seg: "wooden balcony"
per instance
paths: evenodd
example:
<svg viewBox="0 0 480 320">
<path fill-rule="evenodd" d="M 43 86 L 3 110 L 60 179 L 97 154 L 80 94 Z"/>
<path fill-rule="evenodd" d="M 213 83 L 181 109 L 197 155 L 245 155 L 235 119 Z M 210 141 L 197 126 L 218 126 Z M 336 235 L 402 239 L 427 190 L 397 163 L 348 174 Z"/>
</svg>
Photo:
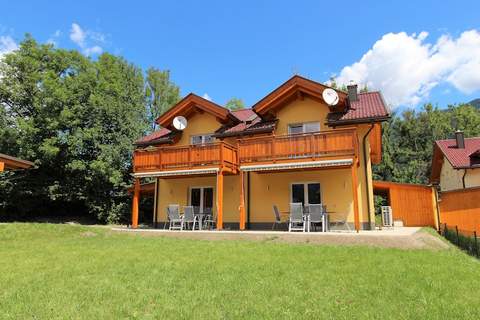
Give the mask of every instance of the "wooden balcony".
<svg viewBox="0 0 480 320">
<path fill-rule="evenodd" d="M 356 129 L 337 129 L 334 130 L 311 133 L 291 135 L 272 136 L 248 138 L 239 140 L 238 147 L 239 162 L 242 164 L 259 163 L 294 162 L 301 161 L 315 161 L 330 158 L 352 158 L 358 155 L 358 141 Z"/>
<path fill-rule="evenodd" d="M 194 145 L 174 147 L 167 147 L 153 148 L 135 151 L 133 163 L 135 173 L 154 172 L 181 170 L 203 169 L 212 168 L 218 168 L 227 173 L 237 173 L 238 165 L 237 151 L 235 147 L 223 142 L 201 145 Z"/>
</svg>

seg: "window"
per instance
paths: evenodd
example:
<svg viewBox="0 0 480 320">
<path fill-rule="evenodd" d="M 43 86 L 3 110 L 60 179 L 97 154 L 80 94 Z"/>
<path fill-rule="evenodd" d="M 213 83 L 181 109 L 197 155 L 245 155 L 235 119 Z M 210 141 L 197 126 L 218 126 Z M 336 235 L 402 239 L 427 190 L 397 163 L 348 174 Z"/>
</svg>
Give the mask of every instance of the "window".
<svg viewBox="0 0 480 320">
<path fill-rule="evenodd" d="M 320 183 L 293 183 L 291 186 L 291 202 L 301 202 L 303 205 L 308 204 L 321 204 L 321 192 Z"/>
<path fill-rule="evenodd" d="M 190 189 L 190 205 L 194 207 L 195 212 L 205 213 L 212 212 L 213 204 L 213 187 L 195 187 Z"/>
<path fill-rule="evenodd" d="M 320 131 L 320 122 L 307 122 L 309 123 L 304 123 L 290 124 L 288 128 L 288 133 L 291 134 L 298 134 L 305 133 L 316 132 Z"/>
<path fill-rule="evenodd" d="M 213 143 L 214 141 L 214 139 L 212 135 L 210 134 L 206 134 L 208 135 L 195 135 L 191 136 L 191 144 L 197 145 L 198 144 L 204 144 Z"/>
</svg>

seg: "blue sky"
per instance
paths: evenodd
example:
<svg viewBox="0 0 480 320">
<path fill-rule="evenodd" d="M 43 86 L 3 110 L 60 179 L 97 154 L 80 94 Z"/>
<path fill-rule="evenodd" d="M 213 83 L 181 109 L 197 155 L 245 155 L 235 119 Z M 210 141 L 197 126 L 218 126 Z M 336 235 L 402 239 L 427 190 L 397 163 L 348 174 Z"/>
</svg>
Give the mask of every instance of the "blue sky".
<svg viewBox="0 0 480 320">
<path fill-rule="evenodd" d="M 353 80 L 383 91 L 388 103 L 394 107 L 417 106 L 428 101 L 444 106 L 449 103 L 467 101 L 480 96 L 480 6 L 480 1 L 452 1 L 449 5 L 435 1 L 400 1 L 394 5 L 386 1 L 239 1 L 235 2 L 219 1 L 120 2 L 94 1 L 41 2 L 37 1 L 0 1 L 0 52 L 23 38 L 24 33 L 29 32 L 40 42 L 53 41 L 58 47 L 79 49 L 94 58 L 101 50 L 124 56 L 127 60 L 144 68 L 151 66 L 171 70 L 173 80 L 180 86 L 183 94 L 193 92 L 202 95 L 206 93 L 215 102 L 223 104 L 231 97 L 240 97 L 250 106 L 295 73 L 323 82 L 335 73 L 342 82 Z"/>
</svg>

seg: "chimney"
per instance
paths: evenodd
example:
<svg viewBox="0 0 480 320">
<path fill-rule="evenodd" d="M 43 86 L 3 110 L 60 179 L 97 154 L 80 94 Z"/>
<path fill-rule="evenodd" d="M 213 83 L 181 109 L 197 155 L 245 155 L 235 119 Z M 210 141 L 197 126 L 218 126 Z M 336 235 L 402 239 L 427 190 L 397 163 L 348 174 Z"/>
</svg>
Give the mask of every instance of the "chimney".
<svg viewBox="0 0 480 320">
<path fill-rule="evenodd" d="M 464 135 L 463 131 L 458 130 L 455 132 L 456 146 L 459 149 L 463 149 L 465 148 Z"/>
<path fill-rule="evenodd" d="M 356 101 L 358 100 L 357 89 L 358 85 L 351 81 L 349 85 L 347 87 L 348 94 L 348 98 L 350 102 Z"/>
</svg>

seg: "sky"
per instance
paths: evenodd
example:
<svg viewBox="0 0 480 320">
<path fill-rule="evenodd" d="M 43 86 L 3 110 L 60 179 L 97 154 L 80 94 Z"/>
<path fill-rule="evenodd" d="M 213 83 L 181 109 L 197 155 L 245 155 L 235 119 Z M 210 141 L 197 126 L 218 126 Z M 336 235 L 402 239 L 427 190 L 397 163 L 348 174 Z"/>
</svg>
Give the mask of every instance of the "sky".
<svg viewBox="0 0 480 320">
<path fill-rule="evenodd" d="M 94 59 L 104 51 L 125 57 L 129 61 L 145 69 L 151 67 L 170 70 L 172 79 L 181 89 L 182 96 L 192 92 L 224 105 L 231 97 L 241 98 L 249 107 L 296 73 L 316 81 L 325 82 L 335 75 L 338 83 L 366 85 L 372 90 L 381 90 L 391 109 L 418 108 L 428 102 L 444 107 L 451 103 L 467 102 L 480 96 L 480 1 L 395 1 L 279 1 L 76 1 L 0 1 L 0 55 L 16 49 L 27 32 L 40 42 L 49 42 L 60 48 L 75 49 Z"/>
</svg>

